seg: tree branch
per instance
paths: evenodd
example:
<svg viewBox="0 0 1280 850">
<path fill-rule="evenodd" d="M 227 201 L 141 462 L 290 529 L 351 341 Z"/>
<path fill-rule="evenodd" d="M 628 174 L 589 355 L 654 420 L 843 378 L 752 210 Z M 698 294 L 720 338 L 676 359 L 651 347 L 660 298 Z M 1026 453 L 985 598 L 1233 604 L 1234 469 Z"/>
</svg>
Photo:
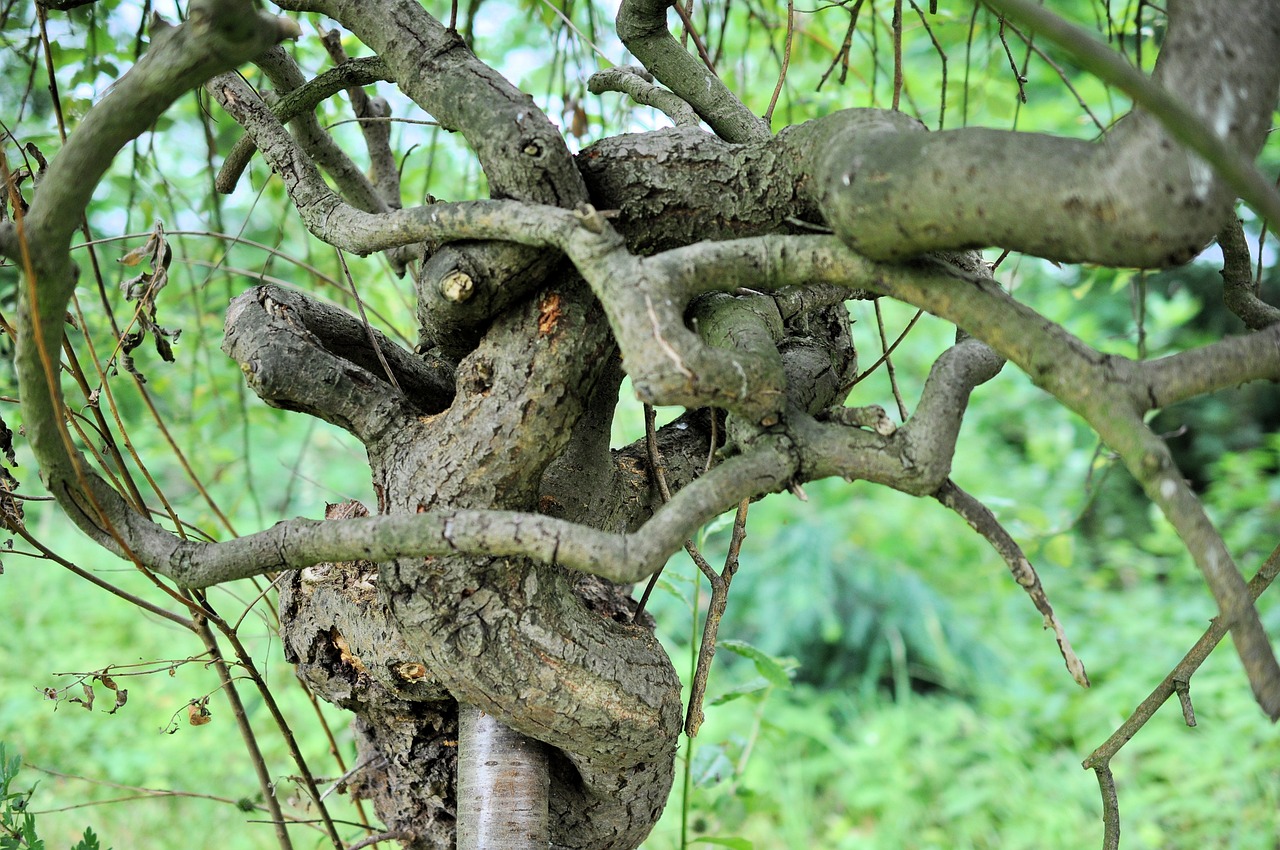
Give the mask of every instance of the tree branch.
<svg viewBox="0 0 1280 850">
<path fill-rule="evenodd" d="M 1102 794 L 1105 850 L 1116 850 L 1119 845 L 1120 825 L 1118 800 L 1114 778 L 1110 765 L 1111 760 L 1146 724 L 1171 695 L 1177 693 L 1189 702 L 1188 690 L 1191 678 L 1226 634 L 1229 627 L 1219 618 L 1215 618 L 1214 622 L 1164 679 L 1105 742 L 1094 750 L 1082 763 L 1083 769 L 1095 771 Z M 1248 584 L 1249 599 L 1255 602 L 1270 585 L 1280 571 L 1280 548 L 1276 548 Z M 1188 714 L 1184 705 L 1184 714 L 1189 725 L 1194 725 L 1193 715 Z"/>
<path fill-rule="evenodd" d="M 171 536 L 158 526 L 136 514 L 114 490 L 89 469 L 85 459 L 74 451 L 64 425 L 62 398 L 56 370 L 67 304 L 76 284 L 69 254 L 70 238 L 96 187 L 119 149 L 147 129 L 175 99 L 217 73 L 247 61 L 281 39 L 299 34 L 293 21 L 256 13 L 246 0 L 198 0 L 190 5 L 188 20 L 179 27 L 156 27 L 151 50 L 89 111 L 45 172 L 49 183 L 38 192 L 18 231 L 25 282 L 17 323 L 16 363 L 28 440 L 50 491 L 82 529 L 118 552 L 130 553 L 115 520 L 125 517 L 144 523 L 152 535 Z"/>
<path fill-rule="evenodd" d="M 383 97 L 370 98 L 359 83 L 352 81 L 345 89 L 354 115 L 358 121 L 369 157 L 373 183 L 379 194 L 389 206 L 399 208 L 402 204 L 399 172 L 391 146 L 390 124 L 385 120 L 392 114 L 389 102 Z M 333 70 L 350 67 L 353 61 L 347 55 L 341 44 L 341 31 L 334 29 L 322 34 L 322 43 L 337 67 Z"/>
<path fill-rule="evenodd" d="M 839 424 L 820 423 L 806 417 L 790 415 L 791 430 L 804 459 L 801 473 L 804 481 L 836 475 L 851 480 L 869 480 L 912 495 L 923 496 L 934 494 L 947 480 L 963 416 L 971 391 L 997 374 L 1005 361 L 977 339 L 968 339 L 954 345 L 934 363 L 917 407 L 909 422 L 887 435 Z"/>
<path fill-rule="evenodd" d="M 196 589 L 242 578 L 322 563 L 361 559 L 380 562 L 397 558 L 461 554 L 528 557 L 543 564 L 557 564 L 623 584 L 638 582 L 659 568 L 697 529 L 739 501 L 783 489 L 796 473 L 798 466 L 784 440 L 763 440 L 746 454 L 728 459 L 685 487 L 634 533 L 616 534 L 537 514 L 490 510 L 448 510 L 325 521 L 297 519 L 279 523 L 267 530 L 214 544 L 179 539 L 132 511 L 111 518 L 136 559 L 180 585 Z M 104 546 L 118 552 L 119 548 L 99 533 L 95 535 Z"/>
<path fill-rule="evenodd" d="M 342 64 L 325 72 L 314 79 L 284 91 L 280 99 L 272 108 L 281 124 L 287 123 L 304 114 L 312 112 L 320 103 L 342 90 L 356 88 L 377 81 L 390 81 L 392 77 L 379 57 L 362 57 Z M 228 194 L 232 192 L 257 148 L 254 138 L 249 134 L 238 140 L 226 157 L 215 181 L 215 187 L 220 193 Z M 371 211 L 370 206 L 361 207 Z"/>
<path fill-rule="evenodd" d="M 620 66 L 595 73 L 588 79 L 588 91 L 598 95 L 608 91 L 616 91 L 627 95 L 640 104 L 656 108 L 668 116 L 677 127 L 697 127 L 699 123 L 698 115 L 689 104 L 671 92 L 653 84 L 652 77 L 647 71 L 630 66 Z"/>
<path fill-rule="evenodd" d="M 432 366 L 399 348 L 377 331 L 373 332 L 400 388 L 389 385 L 381 364 L 370 349 L 367 329 L 356 318 L 339 309 L 322 305 L 295 292 L 265 285 L 253 288 L 234 299 L 228 309 L 223 350 L 239 363 L 249 385 L 267 404 L 285 409 L 302 411 L 344 428 L 367 444 L 378 443 L 382 434 L 403 429 L 424 413 L 439 413 L 453 397 L 452 369 Z"/>
<path fill-rule="evenodd" d="M 983 0 L 1000 13 L 1020 22 L 1068 52 L 1084 69 L 1133 98 L 1138 107 L 1158 119 L 1164 129 L 1184 147 L 1199 154 L 1236 193 L 1271 221 L 1280 221 L 1280 192 L 1261 174 L 1245 151 L 1257 149 L 1239 142 L 1258 136 L 1259 114 L 1235 115 L 1238 106 L 1265 108 L 1265 120 L 1269 120 L 1273 104 L 1251 99 L 1266 94 L 1265 87 L 1270 80 L 1272 101 L 1278 66 L 1274 52 L 1280 32 L 1273 19 L 1280 7 L 1273 3 L 1262 3 L 1250 10 L 1233 10 L 1225 17 L 1220 8 L 1185 0 L 1176 0 L 1168 5 L 1171 31 L 1162 49 L 1154 82 L 1082 27 L 1074 26 L 1044 7 L 1025 0 Z M 1214 68 L 1222 67 L 1216 60 L 1230 60 L 1230 67 L 1218 71 L 1215 79 L 1188 85 L 1187 76 L 1202 77 L 1208 51 L 1214 53 Z M 1222 28 L 1222 17 L 1236 18 L 1236 25 L 1229 30 Z M 1241 84 L 1263 86 L 1262 92 L 1251 91 Z M 1185 53 L 1192 43 L 1196 47 L 1193 56 Z M 1253 32 L 1255 24 L 1265 29 Z"/>
<path fill-rule="evenodd" d="M 1259 296 L 1259 281 L 1254 278 L 1249 248 L 1240 219 L 1232 216 L 1218 236 L 1217 240 L 1223 253 L 1224 265 L 1221 273 L 1224 283 L 1223 299 L 1226 306 L 1252 330 L 1259 330 L 1280 321 L 1280 309 L 1265 302 Z"/>
<path fill-rule="evenodd" d="M 1060 652 L 1073 679 L 1083 687 L 1089 687 L 1090 683 L 1084 665 L 1073 650 L 1062 625 L 1056 615 L 1034 568 L 1012 536 L 1006 531 L 990 510 L 977 499 L 960 488 L 949 479 L 932 495 L 942 504 L 955 512 L 991 544 L 998 554 L 1004 559 L 1017 583 L 1025 590 L 1044 619 L 1044 628 L 1053 630 Z"/>
<path fill-rule="evenodd" d="M 478 157 L 493 197 L 517 199 L 569 208 L 587 200 L 586 188 L 558 129 L 529 97 L 472 54 L 458 34 L 435 19 L 416 0 L 292 0 L 279 4 L 286 8 L 323 12 L 344 25 L 385 62 L 403 92 L 447 129 L 461 132 Z M 556 257 L 502 244 L 444 246 L 421 269 L 417 283 L 420 311 L 436 314 L 425 318 L 443 323 L 431 331 L 429 342 L 449 346 L 454 329 L 474 326 L 473 309 L 451 318 L 451 310 L 466 303 L 441 296 L 460 273 L 468 278 L 470 295 L 496 312 L 534 289 L 545 277 Z M 456 357 L 473 343 L 466 338 L 444 353 Z"/>
<path fill-rule="evenodd" d="M 1215 235 L 1229 214 L 1236 187 L 1267 211 L 1275 194 L 1261 195 L 1256 172 L 1248 163 L 1263 144 L 1280 79 L 1280 11 L 1272 1 L 1231 8 L 1185 0 L 1170 4 L 1168 36 L 1161 51 L 1154 82 L 1143 83 L 1141 104 L 1160 109 L 1158 115 L 1141 108 L 1122 120 L 1097 143 L 1030 134 L 971 128 L 933 133 L 901 133 L 876 121 L 832 147 L 820 177 L 823 210 L 829 224 L 857 251 L 879 259 L 900 258 L 932 250 L 995 245 L 1061 261 L 1127 266 L 1161 266 L 1187 261 Z M 991 4 L 1003 11 L 1038 9 L 1032 3 L 1005 1 Z M 1184 140 L 1210 156 L 1211 165 L 1184 147 Z M 1113 56 L 1098 67 L 1116 68 L 1121 61 Z M 1215 178 L 1213 169 L 1222 168 L 1232 183 Z M 1093 55 L 1109 52 L 1099 44 L 1089 48 Z M 1178 119 L 1175 126 L 1163 124 L 1161 118 Z"/>
<path fill-rule="evenodd" d="M 692 107 L 718 135 L 730 142 L 745 142 L 767 138 L 770 134 L 768 125 L 744 106 L 705 65 L 701 64 L 672 37 L 666 24 L 666 11 L 676 0 L 622 0 L 616 20 L 616 31 L 623 43 L 654 77 Z"/>
<path fill-rule="evenodd" d="M 1280 323 L 1272 322 L 1255 332 L 1244 336 L 1228 337 L 1212 344 L 1149 361 L 1137 362 L 1131 393 L 1134 404 L 1143 410 L 1156 409 L 1204 394 L 1256 380 L 1280 381 Z"/>
</svg>

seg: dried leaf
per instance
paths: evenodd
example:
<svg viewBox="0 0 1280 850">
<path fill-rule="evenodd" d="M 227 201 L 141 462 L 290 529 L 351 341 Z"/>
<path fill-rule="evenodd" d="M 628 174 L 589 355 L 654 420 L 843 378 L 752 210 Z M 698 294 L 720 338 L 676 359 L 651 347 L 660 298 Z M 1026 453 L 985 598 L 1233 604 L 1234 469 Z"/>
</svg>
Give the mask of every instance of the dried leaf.
<svg viewBox="0 0 1280 850">
<path fill-rule="evenodd" d="M 135 320 L 141 329 L 125 335 L 120 342 L 124 369 L 144 383 L 146 378 L 136 368 L 130 355 L 150 333 L 158 355 L 167 363 L 176 360 L 170 341 L 178 338 L 180 331 L 164 328 L 157 323 L 157 295 L 169 283 L 169 270 L 173 256 L 172 248 L 165 236 L 162 224 L 158 221 L 145 244 L 127 253 L 119 262 L 127 266 L 134 266 L 146 261 L 152 268 L 124 281 L 120 285 L 127 300 L 137 302 Z"/>
<path fill-rule="evenodd" d="M 187 708 L 189 724 L 193 726 L 202 726 L 212 721 L 212 714 L 207 710 L 206 700 L 193 700 L 188 704 Z"/>
<path fill-rule="evenodd" d="M 11 466 L 18 466 L 13 443 L 14 434 L 0 415 L 0 449 Z"/>
</svg>

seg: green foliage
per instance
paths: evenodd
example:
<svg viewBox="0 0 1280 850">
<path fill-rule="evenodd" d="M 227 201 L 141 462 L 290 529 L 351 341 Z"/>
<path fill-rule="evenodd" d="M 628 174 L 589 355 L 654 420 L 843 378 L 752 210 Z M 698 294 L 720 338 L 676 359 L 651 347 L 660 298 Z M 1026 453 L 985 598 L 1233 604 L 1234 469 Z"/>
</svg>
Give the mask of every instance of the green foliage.
<svg viewBox="0 0 1280 850">
<path fill-rule="evenodd" d="M 823 486 L 817 508 L 799 524 L 770 523 L 767 511 L 754 522 L 762 530 L 748 537 L 748 557 L 756 568 L 743 570 L 735 581 L 732 627 L 768 652 L 794 654 L 800 662 L 799 681 L 851 689 L 865 696 L 885 684 L 902 694 L 904 688 L 932 686 L 962 691 L 977 669 L 990 663 L 972 626 L 953 614 L 948 604 L 919 573 L 902 563 L 898 552 L 859 545 L 857 527 L 841 521 L 850 506 Z M 935 519 L 945 526 L 947 518 L 939 512 Z M 929 540 L 928 532 L 922 529 L 921 542 Z"/>
<path fill-rule="evenodd" d="M 35 817 L 29 810 L 29 804 L 35 789 L 24 792 L 11 791 L 11 786 L 21 766 L 21 758 L 16 754 L 8 755 L 4 743 L 0 741 L 0 850 L 45 850 L 47 844 L 36 834 Z M 80 840 L 70 850 L 102 850 L 99 840 L 91 828 L 86 827 Z"/>
</svg>

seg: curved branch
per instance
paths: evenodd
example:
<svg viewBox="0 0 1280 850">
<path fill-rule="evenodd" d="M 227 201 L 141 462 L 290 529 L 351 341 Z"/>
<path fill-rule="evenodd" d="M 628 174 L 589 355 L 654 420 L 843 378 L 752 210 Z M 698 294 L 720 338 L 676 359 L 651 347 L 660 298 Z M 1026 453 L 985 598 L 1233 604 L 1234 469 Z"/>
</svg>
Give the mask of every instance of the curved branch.
<svg viewBox="0 0 1280 850">
<path fill-rule="evenodd" d="M 654 77 L 692 107 L 718 135 L 730 142 L 745 142 L 767 138 L 770 134 L 768 125 L 760 118 L 751 113 L 733 93 L 709 69 L 690 54 L 671 36 L 666 23 L 666 10 L 677 0 L 623 0 L 619 7 L 615 29 L 623 43 Z"/>
<path fill-rule="evenodd" d="M 456 33 L 435 20 L 416 0 L 292 0 L 279 4 L 285 8 L 322 12 L 347 27 L 385 62 L 403 92 L 445 127 L 462 133 L 478 157 L 493 197 L 517 199 L 569 208 L 587 200 L 586 188 L 558 129 L 528 96 L 475 56 Z M 422 308 L 436 314 L 441 325 L 430 329 L 430 342 L 448 344 L 454 328 L 468 328 L 475 323 L 469 314 L 450 317 L 455 302 L 442 295 L 459 272 L 468 276 L 472 294 L 485 294 L 498 311 L 542 282 L 556 257 L 496 243 L 444 246 L 423 267 L 416 283 Z M 471 340 L 464 340 L 447 353 L 454 356 L 466 350 Z"/>
<path fill-rule="evenodd" d="M 889 435 L 838 424 L 820 423 L 806 417 L 790 416 L 791 430 L 804 460 L 802 470 L 804 480 L 833 476 L 873 481 L 915 496 L 934 495 L 948 478 L 964 411 L 972 389 L 996 376 L 1005 360 L 977 339 L 965 339 L 943 353 L 933 365 L 916 409 L 909 421 Z"/>
<path fill-rule="evenodd" d="M 1206 160 L 1235 193 L 1272 221 L 1280 220 L 1280 193 L 1255 167 L 1250 157 L 1237 144 L 1266 130 L 1273 104 L 1250 100 L 1259 93 L 1265 97 L 1268 83 L 1273 102 L 1278 63 L 1274 51 L 1280 40 L 1280 30 L 1274 20 L 1280 6 L 1264 1 L 1248 9 L 1231 9 L 1226 14 L 1239 22 L 1230 30 L 1223 30 L 1221 9 L 1209 12 L 1212 5 L 1179 0 L 1169 4 L 1170 31 L 1153 81 L 1083 28 L 1071 24 L 1039 5 L 1023 0 L 984 0 L 1000 13 L 1020 22 L 1070 53 L 1086 70 L 1129 95 L 1141 109 L 1155 117 L 1171 136 Z M 1218 73 L 1217 79 L 1203 80 L 1206 63 L 1225 59 L 1230 65 Z M 1242 101 L 1267 111 L 1240 116 L 1233 114 Z M 1165 61 L 1165 51 L 1172 51 L 1174 59 Z M 1182 54 L 1194 43 L 1194 54 Z M 1262 25 L 1263 31 L 1252 31 L 1254 25 Z"/>
<path fill-rule="evenodd" d="M 150 535 L 166 537 L 170 534 L 133 511 L 117 492 L 92 471 L 83 457 L 73 449 L 63 421 L 63 404 L 57 373 L 66 307 L 76 284 L 69 253 L 70 236 L 117 151 L 148 128 L 175 99 L 213 75 L 249 60 L 276 42 L 299 33 L 293 21 L 257 13 L 247 0 L 198 0 L 192 3 L 186 23 L 156 31 L 151 50 L 88 112 L 47 170 L 48 184 L 41 186 L 18 232 L 26 280 L 17 321 L 16 364 L 29 443 L 51 493 L 82 529 L 115 551 L 131 554 L 118 521 L 143 523 Z"/>
<path fill-rule="evenodd" d="M 355 88 L 379 81 L 393 81 L 384 63 L 379 57 L 363 57 L 349 60 L 285 92 L 272 109 L 281 123 L 287 123 L 302 115 L 311 111 L 323 101 L 345 89 Z M 224 161 L 215 181 L 216 190 L 227 195 L 232 192 L 257 148 L 254 137 L 247 135 L 236 142 Z"/>
<path fill-rule="evenodd" d="M 1066 331 L 1013 299 L 986 277 L 933 261 L 909 268 L 874 264 L 820 237 L 766 237 L 672 251 L 650 261 L 652 267 L 665 264 L 677 272 L 698 256 L 704 263 L 702 288 L 725 289 L 750 275 L 757 285 L 769 287 L 805 281 L 844 283 L 895 297 L 949 320 L 1020 366 L 1036 384 L 1083 417 L 1118 455 L 1180 535 L 1213 594 L 1234 641 L 1259 704 L 1270 718 L 1280 717 L 1280 667 L 1239 573 L 1216 529 L 1178 471 L 1164 442 L 1148 428 L 1141 417 L 1150 405 L 1136 400 L 1149 391 L 1150 366 L 1097 352 Z M 1183 356 L 1223 360 L 1219 367 L 1230 368 L 1243 349 L 1263 352 L 1262 366 L 1249 365 L 1243 376 L 1215 375 L 1217 382 L 1280 372 L 1280 359 L 1274 352 L 1280 327 L 1253 335 L 1245 341 L 1228 340 Z M 859 453 L 856 464 L 883 463 L 868 435 L 850 435 L 846 451 Z M 1161 378 L 1169 367 L 1157 364 L 1155 375 Z"/>
<path fill-rule="evenodd" d="M 239 363 L 249 385 L 268 405 L 305 412 L 348 430 L 368 445 L 377 443 L 383 434 L 405 428 L 418 416 L 443 410 L 453 396 L 452 370 L 431 368 L 422 360 L 400 349 L 375 330 L 374 334 L 395 379 L 394 387 L 370 346 L 367 329 L 356 318 L 339 309 L 322 305 L 294 292 L 262 284 L 236 297 L 228 309 L 223 350 Z"/>
<path fill-rule="evenodd" d="M 1044 619 L 1044 628 L 1053 630 L 1060 652 L 1073 679 L 1086 689 L 1090 684 L 1084 665 L 1075 653 L 1066 635 L 1064 628 L 1053 610 L 1036 571 L 1017 543 L 983 503 L 948 480 L 932 495 L 942 504 L 956 513 L 989 542 L 1006 563 L 1018 584 L 1024 589 Z"/>
<path fill-rule="evenodd" d="M 139 561 L 182 586 L 195 589 L 270 572 L 307 567 L 319 563 L 360 559 L 380 562 L 398 558 L 467 553 L 498 556 L 523 556 L 545 564 L 556 564 L 624 584 L 637 582 L 656 571 L 699 527 L 743 499 L 783 489 L 797 472 L 797 464 L 784 440 L 763 440 L 748 453 L 728 459 L 685 487 L 634 533 L 615 534 L 538 514 L 508 511 L 460 509 L 418 514 L 401 514 L 326 521 L 296 519 L 279 523 L 267 530 L 214 544 L 179 539 L 132 511 L 110 518 Z M 95 537 L 112 551 L 120 551 L 98 531 Z M 112 491 L 104 482 L 93 492 Z"/>
<path fill-rule="evenodd" d="M 362 169 L 358 167 L 320 124 L 313 110 L 299 111 L 290 123 L 307 155 L 334 180 L 344 197 L 358 208 L 374 213 L 386 211 L 390 206 L 380 195 Z M 307 81 L 294 59 L 281 48 L 276 47 L 259 56 L 255 62 L 269 78 L 277 92 L 293 92 L 305 85 Z"/>
<path fill-rule="evenodd" d="M 1142 104 L 1180 122 L 1167 127 L 1156 114 L 1141 108 L 1118 123 L 1099 143 L 975 128 L 931 133 L 904 133 L 874 124 L 832 147 L 820 178 L 823 210 L 829 223 L 851 247 L 869 256 L 888 260 L 940 249 L 995 245 L 1063 261 L 1129 266 L 1158 266 L 1187 261 L 1215 235 L 1228 216 L 1235 192 L 1214 174 L 1214 167 L 1238 181 L 1248 176 L 1252 187 L 1260 179 L 1247 163 L 1262 146 L 1280 82 L 1280 9 L 1274 1 L 1231 6 L 1183 1 L 1170 4 L 1168 36 L 1159 57 L 1154 82 L 1144 83 Z M 1018 8 L 1030 15 L 1034 4 L 1004 0 L 997 5 L 1003 12 Z M 1183 144 L 1201 144 L 1212 156 L 1212 167 Z M 1249 196 L 1269 210 L 1272 203 L 1250 188 Z M 1117 66 L 1114 56 L 1104 66 Z"/>
<path fill-rule="evenodd" d="M 1223 300 L 1225 305 L 1252 330 L 1259 330 L 1280 321 L 1280 309 L 1265 302 L 1259 296 L 1259 281 L 1254 278 L 1249 248 L 1240 219 L 1233 216 L 1219 234 L 1217 240 L 1223 253 L 1224 263 L 1221 273 L 1224 283 Z"/>
<path fill-rule="evenodd" d="M 648 72 L 631 66 L 620 66 L 595 73 L 588 79 L 588 91 L 598 95 L 608 91 L 616 91 L 627 95 L 638 103 L 656 108 L 668 116 L 677 127 L 697 127 L 699 123 L 698 115 L 689 104 L 671 92 L 654 85 Z"/>
<path fill-rule="evenodd" d="M 572 206 L 585 198 L 585 189 L 559 131 L 529 97 L 472 54 L 458 34 L 438 22 L 416 0 L 291 0 L 280 4 L 283 8 L 322 12 L 346 27 L 386 63 L 401 90 L 447 129 L 461 132 L 478 155 L 494 198 L 511 197 L 538 203 Z M 484 102 L 485 109 L 474 109 L 477 100 Z"/>
</svg>

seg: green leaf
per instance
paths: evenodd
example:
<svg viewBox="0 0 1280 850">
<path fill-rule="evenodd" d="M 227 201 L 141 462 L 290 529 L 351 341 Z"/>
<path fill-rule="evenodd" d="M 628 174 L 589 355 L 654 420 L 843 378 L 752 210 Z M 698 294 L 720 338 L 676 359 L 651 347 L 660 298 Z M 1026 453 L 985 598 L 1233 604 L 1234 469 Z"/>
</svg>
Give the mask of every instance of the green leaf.
<svg viewBox="0 0 1280 850">
<path fill-rule="evenodd" d="M 689 842 L 693 844 L 701 843 L 732 848 L 735 850 L 754 850 L 754 843 L 744 838 L 736 837 L 701 837 Z"/>
<path fill-rule="evenodd" d="M 748 681 L 728 689 L 708 702 L 712 706 L 721 705 L 732 701 L 744 696 L 760 693 L 772 687 L 772 683 L 763 677 L 755 677 Z"/>
<path fill-rule="evenodd" d="M 101 848 L 98 838 L 91 828 L 86 827 L 83 837 L 71 850 L 100 850 Z"/>
<path fill-rule="evenodd" d="M 703 788 L 716 786 L 726 778 L 734 775 L 734 766 L 721 745 L 710 744 L 701 746 L 695 749 L 691 767 L 691 774 L 694 785 Z"/>
<path fill-rule="evenodd" d="M 757 672 L 776 687 L 785 688 L 790 686 L 792 673 L 797 666 L 795 659 L 775 657 L 744 641 L 728 639 L 717 642 L 717 646 L 751 660 L 755 665 Z"/>
</svg>

